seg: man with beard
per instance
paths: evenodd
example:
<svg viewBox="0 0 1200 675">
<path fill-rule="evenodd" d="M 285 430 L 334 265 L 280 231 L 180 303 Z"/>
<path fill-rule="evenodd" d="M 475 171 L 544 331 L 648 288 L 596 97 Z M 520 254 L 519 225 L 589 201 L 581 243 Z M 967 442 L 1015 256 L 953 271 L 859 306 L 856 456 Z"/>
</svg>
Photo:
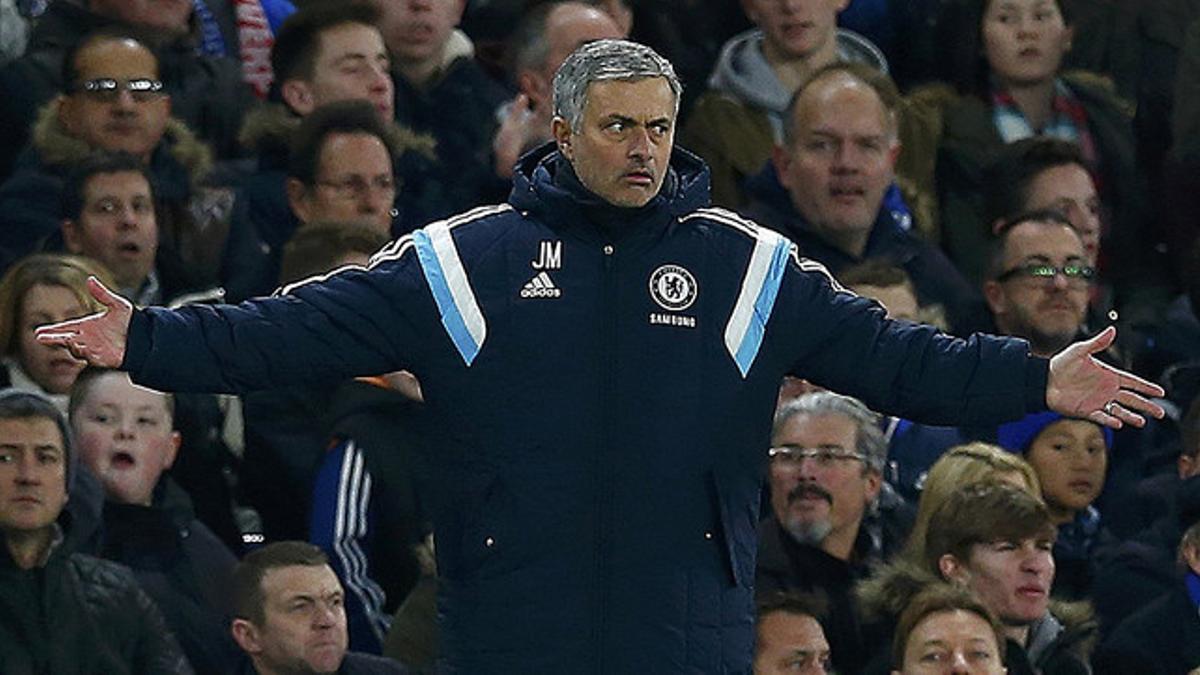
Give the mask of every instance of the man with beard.
<svg viewBox="0 0 1200 675">
<path fill-rule="evenodd" d="M 902 545 L 912 522 L 911 511 L 894 493 L 881 500 L 886 444 L 876 415 L 856 399 L 829 392 L 812 392 L 784 405 L 775 416 L 769 467 L 772 517 L 760 527 L 755 589 L 760 600 L 779 591 L 807 591 L 825 595 L 830 602 L 826 630 L 838 672 L 858 672 L 862 664 L 859 659 L 864 652 L 857 614 L 851 594 L 854 584 L 865 576 L 871 564 L 883 560 Z"/>
</svg>

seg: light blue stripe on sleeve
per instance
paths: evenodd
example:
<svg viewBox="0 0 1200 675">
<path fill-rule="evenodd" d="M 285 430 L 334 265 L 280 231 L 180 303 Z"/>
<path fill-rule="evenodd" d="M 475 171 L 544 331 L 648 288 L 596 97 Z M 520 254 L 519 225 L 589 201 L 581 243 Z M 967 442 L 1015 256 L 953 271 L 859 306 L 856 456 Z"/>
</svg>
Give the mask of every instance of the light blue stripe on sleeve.
<svg viewBox="0 0 1200 675">
<path fill-rule="evenodd" d="M 465 278 L 465 274 L 447 228 L 443 225 L 435 224 L 428 228 L 414 232 L 412 237 L 423 272 L 438 307 L 442 323 L 465 363 L 470 366 L 482 347 L 485 331 L 482 315 Z"/>
<path fill-rule="evenodd" d="M 733 357 L 744 379 L 747 375 L 762 345 L 766 326 L 772 312 L 785 271 L 791 246 L 790 241 L 768 230 L 763 230 L 759 232 L 760 242 L 773 244 L 771 256 L 763 273 L 760 285 L 753 304 L 753 311 L 744 327 L 744 331 Z"/>
</svg>

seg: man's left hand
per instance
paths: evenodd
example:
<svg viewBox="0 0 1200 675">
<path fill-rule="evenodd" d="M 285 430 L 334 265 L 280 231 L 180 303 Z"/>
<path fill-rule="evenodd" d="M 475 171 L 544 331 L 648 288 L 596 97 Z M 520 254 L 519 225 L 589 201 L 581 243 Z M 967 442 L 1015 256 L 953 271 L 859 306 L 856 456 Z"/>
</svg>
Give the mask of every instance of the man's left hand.
<svg viewBox="0 0 1200 675">
<path fill-rule="evenodd" d="M 1165 414 L 1163 408 L 1148 398 L 1164 396 L 1162 387 L 1132 374 L 1112 367 L 1098 360 L 1094 355 L 1107 349 L 1115 339 L 1116 329 L 1110 326 L 1093 338 L 1072 344 L 1051 358 L 1046 398 L 1047 404 L 1051 410 L 1067 416 L 1082 418 L 1119 430 L 1126 422 L 1140 428 L 1145 424 L 1145 413 L 1161 419 Z"/>
</svg>

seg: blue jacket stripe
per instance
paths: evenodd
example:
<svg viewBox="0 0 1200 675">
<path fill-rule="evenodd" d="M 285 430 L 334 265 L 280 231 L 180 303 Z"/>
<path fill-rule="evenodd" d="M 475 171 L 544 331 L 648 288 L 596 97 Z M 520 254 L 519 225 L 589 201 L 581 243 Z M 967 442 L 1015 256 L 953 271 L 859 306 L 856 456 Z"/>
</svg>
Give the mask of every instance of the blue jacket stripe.
<svg viewBox="0 0 1200 675">
<path fill-rule="evenodd" d="M 739 296 L 725 334 L 725 343 L 742 376 L 746 377 L 761 347 L 767 323 L 770 317 L 783 278 L 792 244 L 785 238 L 770 230 L 761 227 L 756 234 L 756 242 Z"/>
<path fill-rule="evenodd" d="M 435 223 L 427 228 L 413 232 L 413 240 L 423 272 L 439 310 L 443 325 L 466 364 L 470 366 L 480 350 L 486 336 L 486 324 L 469 283 L 448 228 L 444 223 Z"/>
</svg>

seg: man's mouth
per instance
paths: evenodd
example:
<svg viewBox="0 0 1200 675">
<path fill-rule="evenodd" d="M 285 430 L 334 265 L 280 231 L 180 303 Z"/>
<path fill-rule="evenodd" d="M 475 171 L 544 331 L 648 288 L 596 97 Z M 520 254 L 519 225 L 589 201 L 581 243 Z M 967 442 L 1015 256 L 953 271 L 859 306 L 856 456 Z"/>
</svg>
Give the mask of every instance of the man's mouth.
<svg viewBox="0 0 1200 675">
<path fill-rule="evenodd" d="M 654 173 L 647 169 L 636 169 L 626 173 L 625 178 L 627 182 L 640 186 L 649 186 L 654 184 Z"/>
<path fill-rule="evenodd" d="M 138 257 L 142 251 L 142 247 L 138 244 L 134 242 L 124 242 L 118 244 L 116 248 L 117 254 L 122 257 Z"/>
<path fill-rule="evenodd" d="M 816 485 L 810 484 L 801 484 L 791 490 L 788 494 L 788 500 L 789 504 L 803 501 L 815 501 L 820 500 L 832 505 L 832 497 L 830 493 Z"/>
<path fill-rule="evenodd" d="M 1036 585 L 1025 585 L 1027 586 L 1022 586 L 1017 589 L 1017 594 L 1024 597 L 1031 598 L 1040 598 L 1046 596 L 1046 590 L 1042 586 Z"/>
<path fill-rule="evenodd" d="M 110 465 L 114 468 L 120 470 L 126 470 L 134 467 L 136 463 L 134 456 L 130 453 L 123 451 L 118 451 L 113 453 L 110 459 Z"/>
</svg>

